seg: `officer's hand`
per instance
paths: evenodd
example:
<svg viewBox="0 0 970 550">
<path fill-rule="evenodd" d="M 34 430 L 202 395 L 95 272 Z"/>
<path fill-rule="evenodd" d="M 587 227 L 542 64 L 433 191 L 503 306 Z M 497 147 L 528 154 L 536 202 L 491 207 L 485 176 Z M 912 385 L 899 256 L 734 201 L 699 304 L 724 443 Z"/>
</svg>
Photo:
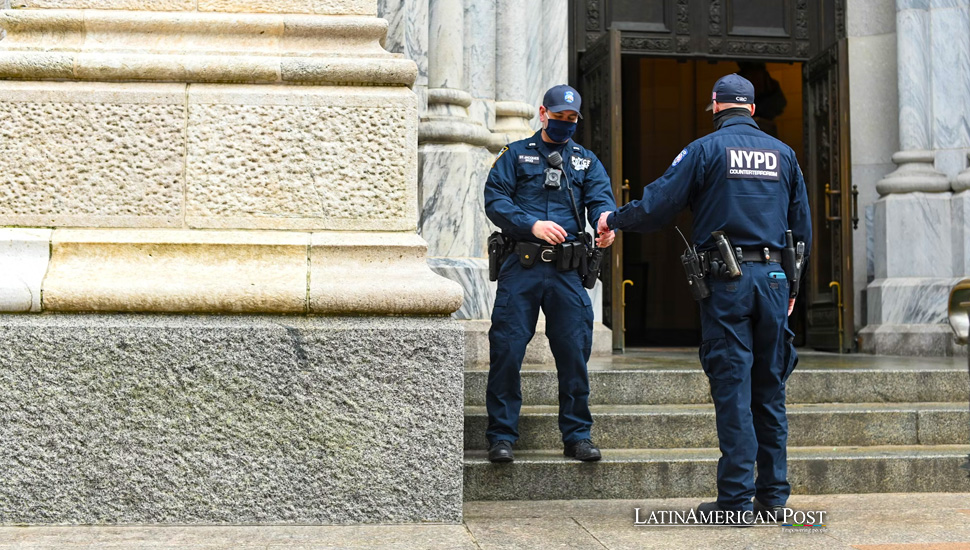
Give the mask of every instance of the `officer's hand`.
<svg viewBox="0 0 970 550">
<path fill-rule="evenodd" d="M 551 221 L 537 221 L 532 228 L 532 234 L 538 238 L 543 240 L 552 245 L 560 244 L 566 240 L 567 234 L 565 230 L 559 225 Z"/>
<path fill-rule="evenodd" d="M 612 232 L 608 226 L 607 221 L 608 216 L 612 212 L 603 212 L 600 217 L 597 226 L 597 232 L 603 234 L 607 233 Z"/>
<path fill-rule="evenodd" d="M 606 248 L 612 245 L 615 238 L 615 231 L 607 231 L 609 232 L 599 234 L 599 238 L 596 239 L 596 246 L 600 248 Z"/>
<path fill-rule="evenodd" d="M 792 314 L 795 304 L 796 299 L 794 298 L 790 298 L 788 308 L 788 317 Z"/>
</svg>

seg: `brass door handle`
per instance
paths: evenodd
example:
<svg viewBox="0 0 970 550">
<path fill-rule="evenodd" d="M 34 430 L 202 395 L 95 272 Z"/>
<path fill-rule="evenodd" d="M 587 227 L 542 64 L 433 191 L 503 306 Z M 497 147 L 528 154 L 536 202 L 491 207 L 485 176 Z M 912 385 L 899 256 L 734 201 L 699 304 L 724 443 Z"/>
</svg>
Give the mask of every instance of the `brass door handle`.
<svg viewBox="0 0 970 550">
<path fill-rule="evenodd" d="M 631 280 L 624 280 L 622 283 L 622 290 L 621 303 L 623 308 L 627 307 L 626 306 L 626 302 L 625 298 L 626 288 L 627 285 L 634 286 L 634 282 Z M 625 316 L 625 309 L 624 312 L 622 326 L 622 331 L 626 333 Z"/>
<path fill-rule="evenodd" d="M 852 193 L 852 215 L 853 229 L 858 229 L 859 216 L 858 215 L 858 197 L 859 193 L 857 185 L 853 185 L 851 193 Z"/>
<path fill-rule="evenodd" d="M 625 204 L 629 202 L 629 197 L 631 188 L 630 187 L 630 183 L 629 179 L 624 179 L 624 183 L 621 188 L 622 192 L 621 203 L 619 206 L 623 206 Z"/>
<path fill-rule="evenodd" d="M 825 216 L 827 221 L 841 221 L 841 216 L 834 216 L 830 213 L 832 212 L 831 205 L 831 196 L 834 195 L 841 196 L 841 190 L 832 190 L 830 184 L 827 183 L 825 186 Z"/>
</svg>

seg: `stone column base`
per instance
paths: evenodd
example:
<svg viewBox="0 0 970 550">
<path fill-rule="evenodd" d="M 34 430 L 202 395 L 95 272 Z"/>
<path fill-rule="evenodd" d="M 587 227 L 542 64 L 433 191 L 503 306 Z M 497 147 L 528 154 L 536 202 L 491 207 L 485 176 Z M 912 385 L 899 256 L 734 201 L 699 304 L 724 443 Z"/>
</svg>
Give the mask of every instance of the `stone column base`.
<svg viewBox="0 0 970 550">
<path fill-rule="evenodd" d="M 460 325 L 447 317 L 180 316 L 47 314 L 24 316 L 0 314 L 0 387 L 4 387 L 0 421 L 0 496 L 0 524 L 299 524 L 461 522 L 462 510 L 463 339 Z"/>
<path fill-rule="evenodd" d="M 459 323 L 465 328 L 465 353 L 464 360 L 466 365 L 480 365 L 489 363 L 489 350 L 488 333 L 490 326 L 490 321 L 484 320 L 466 320 Z M 537 324 L 535 336 L 528 345 L 523 364 L 541 364 L 550 365 L 556 363 L 545 335 L 545 321 L 541 318 Z M 592 353 L 592 357 L 612 356 L 612 330 L 601 323 L 594 323 Z"/>
<path fill-rule="evenodd" d="M 859 332 L 860 350 L 865 353 L 882 355 L 931 357 L 950 356 L 967 356 L 967 347 L 957 344 L 952 330 L 949 325 L 941 324 L 928 325 L 924 324 L 906 324 L 886 325 L 871 325 L 864 328 Z"/>
</svg>

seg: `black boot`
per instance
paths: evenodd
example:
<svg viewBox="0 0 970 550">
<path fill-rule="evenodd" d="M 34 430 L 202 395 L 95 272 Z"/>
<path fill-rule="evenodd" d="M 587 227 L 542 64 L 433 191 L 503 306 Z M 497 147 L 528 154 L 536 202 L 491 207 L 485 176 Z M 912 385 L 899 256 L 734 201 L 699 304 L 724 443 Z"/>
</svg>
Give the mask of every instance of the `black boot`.
<svg viewBox="0 0 970 550">
<path fill-rule="evenodd" d="M 504 440 L 500 440 L 490 444 L 488 455 L 489 460 L 494 463 L 509 463 L 514 461 L 514 457 L 511 442 Z"/>
<path fill-rule="evenodd" d="M 785 508 L 783 505 L 777 506 L 766 506 L 756 497 L 753 502 L 753 509 L 756 516 L 760 516 L 762 522 L 783 522 L 785 515 Z"/>
<path fill-rule="evenodd" d="M 576 442 L 565 445 L 564 452 L 564 456 L 575 458 L 584 462 L 597 461 L 601 459 L 601 451 L 594 445 L 590 439 L 584 439 Z"/>
</svg>

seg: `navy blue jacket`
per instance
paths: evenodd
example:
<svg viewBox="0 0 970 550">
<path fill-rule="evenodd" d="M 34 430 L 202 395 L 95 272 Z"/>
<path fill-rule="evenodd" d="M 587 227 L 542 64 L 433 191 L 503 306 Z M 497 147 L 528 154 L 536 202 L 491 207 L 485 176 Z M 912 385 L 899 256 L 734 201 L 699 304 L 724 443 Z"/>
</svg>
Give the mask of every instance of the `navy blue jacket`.
<svg viewBox="0 0 970 550">
<path fill-rule="evenodd" d="M 662 177 L 647 186 L 641 200 L 627 203 L 607 220 L 611 228 L 644 232 L 655 231 L 668 224 L 688 204 L 693 213 L 692 239 L 698 250 L 712 250 L 716 247 L 710 232 L 721 230 L 725 232 L 734 246 L 759 250 L 765 247 L 779 250 L 785 247 L 785 231 L 791 229 L 795 242 L 806 242 L 806 257 L 811 249 L 812 229 L 806 186 L 794 151 L 782 142 L 762 132 L 751 117 L 742 116 L 726 120 L 720 129 L 691 143 L 678 156 Z"/>
<path fill-rule="evenodd" d="M 559 190 L 544 189 L 545 170 L 549 165 L 547 157 L 560 146 L 543 142 L 540 131 L 529 138 L 511 143 L 500 152 L 488 175 L 484 191 L 485 208 L 488 218 L 506 234 L 515 239 L 546 243 L 532 235 L 532 226 L 538 221 L 552 221 L 560 225 L 569 235 L 568 240 L 572 241 L 583 228 L 578 227 L 570 202 L 570 197 L 563 180 Z M 573 191 L 579 216 L 583 217 L 584 209 L 594 229 L 601 213 L 616 209 L 609 176 L 599 159 L 591 152 L 570 139 L 560 151 L 563 158 L 563 166 Z"/>
</svg>

